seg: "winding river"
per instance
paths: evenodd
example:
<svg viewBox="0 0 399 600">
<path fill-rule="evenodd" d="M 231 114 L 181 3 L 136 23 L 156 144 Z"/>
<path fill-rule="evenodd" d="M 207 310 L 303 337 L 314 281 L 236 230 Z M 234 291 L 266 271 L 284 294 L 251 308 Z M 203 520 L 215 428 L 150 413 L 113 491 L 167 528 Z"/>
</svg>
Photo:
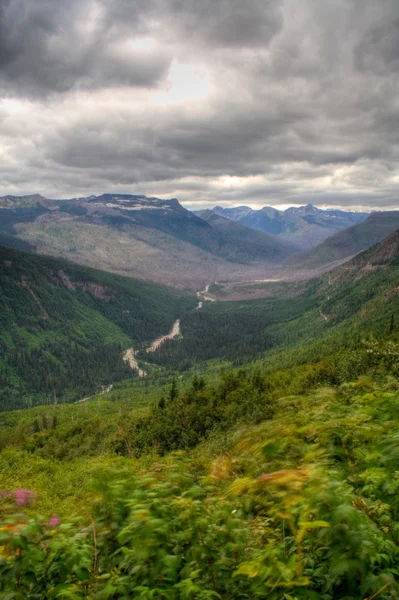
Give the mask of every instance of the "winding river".
<svg viewBox="0 0 399 600">
<path fill-rule="evenodd" d="M 166 340 L 172 339 L 180 335 L 181 335 L 180 322 L 180 317 L 174 323 L 171 330 L 168 334 L 161 336 L 154 340 L 146 350 L 147 353 L 153 352 L 159 348 Z M 144 377 L 148 375 L 144 370 L 139 367 L 136 357 L 138 351 L 132 347 L 125 351 L 123 358 L 124 361 L 129 363 L 129 365 L 132 369 L 137 371 L 139 377 Z M 200 310 L 203 306 L 205 301 L 214 301 L 216 300 L 207 295 L 212 284 L 207 284 L 205 289 L 197 292 L 196 294 L 198 298 L 198 306 L 193 310 Z"/>
</svg>

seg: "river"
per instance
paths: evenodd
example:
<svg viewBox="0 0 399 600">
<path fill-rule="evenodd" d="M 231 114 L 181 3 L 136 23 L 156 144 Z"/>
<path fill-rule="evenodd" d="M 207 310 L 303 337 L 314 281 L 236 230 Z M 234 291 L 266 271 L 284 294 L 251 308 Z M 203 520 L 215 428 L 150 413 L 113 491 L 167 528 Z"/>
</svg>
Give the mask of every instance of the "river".
<svg viewBox="0 0 399 600">
<path fill-rule="evenodd" d="M 166 340 L 172 339 L 180 335 L 181 335 L 180 322 L 180 317 L 174 323 L 171 330 L 168 334 L 161 336 L 154 340 L 146 350 L 147 353 L 153 352 L 159 348 Z M 139 367 L 137 360 L 135 356 L 139 352 L 132 347 L 125 351 L 123 358 L 124 361 L 129 363 L 131 369 L 136 370 L 139 377 L 143 377 L 147 376 L 147 373 Z M 194 310 L 200 310 L 203 306 L 205 301 L 215 301 L 215 299 L 207 295 L 212 284 L 207 284 L 205 289 L 197 292 L 196 294 L 199 300 L 197 306 Z"/>
</svg>

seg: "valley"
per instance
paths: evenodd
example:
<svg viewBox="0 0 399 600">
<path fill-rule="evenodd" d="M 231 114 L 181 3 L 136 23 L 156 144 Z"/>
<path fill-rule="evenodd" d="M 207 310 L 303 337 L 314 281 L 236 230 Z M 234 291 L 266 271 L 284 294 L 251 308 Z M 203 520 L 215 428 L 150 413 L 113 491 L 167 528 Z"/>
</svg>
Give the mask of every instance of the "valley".
<svg viewBox="0 0 399 600">
<path fill-rule="evenodd" d="M 158 284 L 87 270 L 77 265 L 35 255 L 27 255 L 3 248 L 2 274 L 3 288 L 9 290 L 3 297 L 5 310 L 10 311 L 10 302 L 14 302 L 13 313 L 3 312 L 4 329 L 3 334 L 3 398 L 13 396 L 15 402 L 18 387 L 15 382 L 26 380 L 19 392 L 22 403 L 41 402 L 45 396 L 82 398 L 99 386 L 117 382 L 118 378 L 153 375 L 159 368 L 183 371 L 202 361 L 226 359 L 234 362 L 251 360 L 278 348 L 325 335 L 316 316 L 339 331 L 339 310 L 331 306 L 334 289 L 327 306 L 321 291 L 325 281 L 358 261 L 357 257 L 346 263 L 344 258 L 311 270 L 295 270 L 287 263 L 264 266 L 254 264 L 238 266 L 216 278 L 210 269 L 207 281 L 192 291 L 195 279 L 186 279 L 175 288 L 151 287 Z M 77 308 L 81 323 L 75 333 L 65 336 L 54 316 L 55 305 L 51 295 L 58 298 L 58 311 L 64 310 L 68 321 Z M 150 211 L 146 197 L 134 200 L 129 196 L 119 201 L 127 212 L 136 214 L 139 205 L 140 215 Z M 382 221 L 376 213 L 373 223 L 384 223 L 377 236 L 396 223 L 394 212 Z M 81 363 L 75 371 L 76 384 L 67 379 L 71 358 Z M 98 357 L 102 352 L 107 358 L 117 378 L 103 368 L 104 360 Z M 165 202 L 155 199 L 153 212 L 164 211 Z M 87 379 L 81 366 L 90 360 L 91 377 Z M 133 319 L 131 291 L 140 299 L 140 304 L 135 306 Z M 34 375 L 29 366 L 40 360 L 40 371 Z M 99 321 L 95 331 L 90 323 L 92 310 L 99 312 L 91 323 Z M 171 297 L 175 305 L 189 308 L 172 313 Z M 169 326 L 155 335 L 165 320 L 167 311 Z M 85 199 L 84 204 L 92 202 L 96 209 L 104 203 Z M 233 235 L 248 235 L 246 230 L 238 229 Z M 113 248 L 114 238 L 106 235 L 104 230 L 103 234 Z M 166 211 L 173 211 L 177 203 L 171 202 Z M 104 204 L 114 211 L 116 201 Z M 151 278 L 157 280 L 156 270 L 151 270 Z M 366 226 L 368 218 L 354 228 Z M 27 317 L 26 306 L 31 306 L 31 315 Z M 69 200 L 62 208 L 71 210 Z M 84 313 L 78 307 L 83 300 Z M 147 313 L 151 321 L 142 317 Z M 300 261 L 295 257 L 288 262 Z M 135 245 L 130 250 L 135 253 Z"/>
<path fill-rule="evenodd" d="M 146 353 L 155 352 L 162 344 L 168 340 L 171 340 L 181 335 L 181 329 L 180 325 L 181 321 L 181 316 L 174 323 L 169 333 L 159 337 L 152 341 L 145 350 Z M 123 355 L 123 360 L 129 364 L 130 368 L 136 371 L 139 377 L 147 377 L 147 372 L 140 368 L 137 360 L 135 357 L 140 351 L 130 347 Z M 215 300 L 207 295 L 211 284 L 207 284 L 203 290 L 197 292 L 198 304 L 193 310 L 197 311 L 203 308 L 204 302 L 209 301 L 214 302 Z"/>
<path fill-rule="evenodd" d="M 176 216 L 155 228 L 150 212 L 174 211 L 176 204 L 128 198 L 91 203 L 91 222 L 69 221 L 70 201 L 63 205 L 68 217 L 41 214 L 33 220 L 13 224 L 12 245 L 22 231 L 30 250 L 0 247 L 0 477 L 2 484 L 0 511 L 5 524 L 0 533 L 0 589 L 14 589 L 17 580 L 25 598 L 34 590 L 48 598 L 128 598 L 132 584 L 141 597 L 147 597 L 196 598 L 209 597 L 286 600 L 350 598 L 360 600 L 377 593 L 384 600 L 393 600 L 399 588 L 397 575 L 396 426 L 399 397 L 399 230 L 385 232 L 396 225 L 395 214 L 370 220 L 379 242 L 363 250 L 369 230 L 368 217 L 322 242 L 332 248 L 337 234 L 351 240 L 339 256 L 327 250 L 328 259 L 310 264 L 294 246 L 270 246 L 271 240 L 255 235 L 247 254 L 242 251 L 251 233 L 208 214 L 201 225 L 194 221 L 191 241 L 168 233 Z M 127 216 L 104 213 L 103 209 L 121 210 L 130 213 L 128 226 L 104 225 L 105 219 Z M 363 588 L 360 596 L 352 585 L 353 561 L 363 566 L 356 580 Z M 102 271 L 77 264 L 76 259 L 95 265 L 100 255 L 108 270 Z M 165 239 L 177 252 L 165 259 Z M 192 273 L 189 265 L 201 255 L 202 264 Z M 202 227 L 209 239 L 192 241 Z M 179 593 L 182 581 L 192 591 L 186 596 Z M 137 212 L 144 215 L 139 226 L 131 223 Z M 90 201 L 72 205 L 78 213 Z M 61 257 L 50 257 L 56 243 Z M 324 253 L 317 244 L 310 252 Z"/>
<path fill-rule="evenodd" d="M 197 305 L 196 295 L 168 287 L 85 268 L 72 263 L 20 252 L 12 249 L 0 248 L 0 301 L 1 305 L 0 328 L 0 405 L 3 410 L 10 406 L 18 407 L 52 401 L 75 400 L 86 396 L 102 386 L 134 375 L 122 359 L 122 350 L 131 346 L 131 342 L 141 344 L 167 333 L 179 315 Z"/>
</svg>

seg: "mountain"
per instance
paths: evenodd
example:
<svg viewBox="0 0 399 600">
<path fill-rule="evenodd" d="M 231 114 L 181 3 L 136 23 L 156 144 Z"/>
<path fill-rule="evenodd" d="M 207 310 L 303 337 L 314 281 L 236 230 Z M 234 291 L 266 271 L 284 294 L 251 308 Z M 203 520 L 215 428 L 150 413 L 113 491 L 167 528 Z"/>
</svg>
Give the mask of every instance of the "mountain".
<svg viewBox="0 0 399 600">
<path fill-rule="evenodd" d="M 211 210 L 202 210 L 195 214 L 210 225 L 214 231 L 218 233 L 223 238 L 232 242 L 236 254 L 240 249 L 243 254 L 252 252 L 254 257 L 258 256 L 262 256 L 274 258 L 278 260 L 282 257 L 299 251 L 299 247 L 294 244 L 278 238 L 269 234 L 249 228 L 222 216 L 217 215 Z"/>
<path fill-rule="evenodd" d="M 298 255 L 288 262 L 290 265 L 306 269 L 323 266 L 336 261 L 341 261 L 359 252 L 368 248 L 381 241 L 392 232 L 399 228 L 399 211 L 385 211 L 371 214 L 366 220 L 347 229 L 339 232 L 326 239 L 325 241 L 309 251 Z"/>
<path fill-rule="evenodd" d="M 329 273 L 328 277 L 324 277 L 324 281 L 328 279 L 329 285 L 343 281 L 350 282 L 356 285 L 358 281 L 366 276 L 399 268 L 399 228 L 389 235 L 381 242 L 358 254 L 349 261 L 338 267 Z"/>
<path fill-rule="evenodd" d="M 297 250 L 295 245 L 265 233 L 251 236 L 248 231 L 221 225 L 201 218 L 182 207 L 176 199 L 165 200 L 141 195 L 104 194 L 99 196 L 66 200 L 48 200 L 40 196 L 18 197 L 8 196 L 0 199 L 0 232 L 6 244 L 10 236 L 25 241 L 36 252 L 66 258 L 82 264 L 124 274 L 197 289 L 220 274 L 245 272 L 247 265 L 257 265 L 261 268 L 282 261 Z"/>
<path fill-rule="evenodd" d="M 43 206 L 48 205 L 49 201 L 44 197 L 39 194 L 31 194 L 33 195 L 18 196 L 8 195 L 0 198 L 0 206 L 3 208 L 19 209 L 24 208 L 30 208 L 35 207 L 39 204 Z"/>
<path fill-rule="evenodd" d="M 242 225 L 274 235 L 299 245 L 304 249 L 313 247 L 334 233 L 366 219 L 369 213 L 343 211 L 334 209 L 322 210 L 309 204 L 301 207 L 291 207 L 284 211 L 279 210 L 272 207 L 264 207 L 258 210 L 254 210 L 246 206 L 241 206 L 233 208 L 223 208 L 219 206 L 213 207 L 213 212 L 218 215 L 229 219 Z"/>
<path fill-rule="evenodd" d="M 133 375 L 122 359 L 122 350 L 132 345 L 148 341 L 168 332 L 177 317 L 196 306 L 196 298 L 171 288 L 94 270 L 63 261 L 24 253 L 16 250 L 0 247 L 0 410 L 57 399 L 77 399 L 105 385 Z"/>
</svg>

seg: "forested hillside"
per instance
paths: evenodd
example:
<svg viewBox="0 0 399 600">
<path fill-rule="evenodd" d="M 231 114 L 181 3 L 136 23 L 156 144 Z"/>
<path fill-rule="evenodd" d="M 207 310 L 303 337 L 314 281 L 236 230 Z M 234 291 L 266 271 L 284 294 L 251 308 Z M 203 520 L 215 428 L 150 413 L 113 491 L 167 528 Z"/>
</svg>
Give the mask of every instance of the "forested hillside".
<svg viewBox="0 0 399 600">
<path fill-rule="evenodd" d="M 62 261 L 30 255 L 15 250 L 0 247 L 0 408 L 4 410 L 41 402 L 77 399 L 105 385 L 134 375 L 122 359 L 122 349 L 147 341 L 167 332 L 178 315 L 196 306 L 195 298 L 171 288 L 93 270 Z"/>
</svg>

